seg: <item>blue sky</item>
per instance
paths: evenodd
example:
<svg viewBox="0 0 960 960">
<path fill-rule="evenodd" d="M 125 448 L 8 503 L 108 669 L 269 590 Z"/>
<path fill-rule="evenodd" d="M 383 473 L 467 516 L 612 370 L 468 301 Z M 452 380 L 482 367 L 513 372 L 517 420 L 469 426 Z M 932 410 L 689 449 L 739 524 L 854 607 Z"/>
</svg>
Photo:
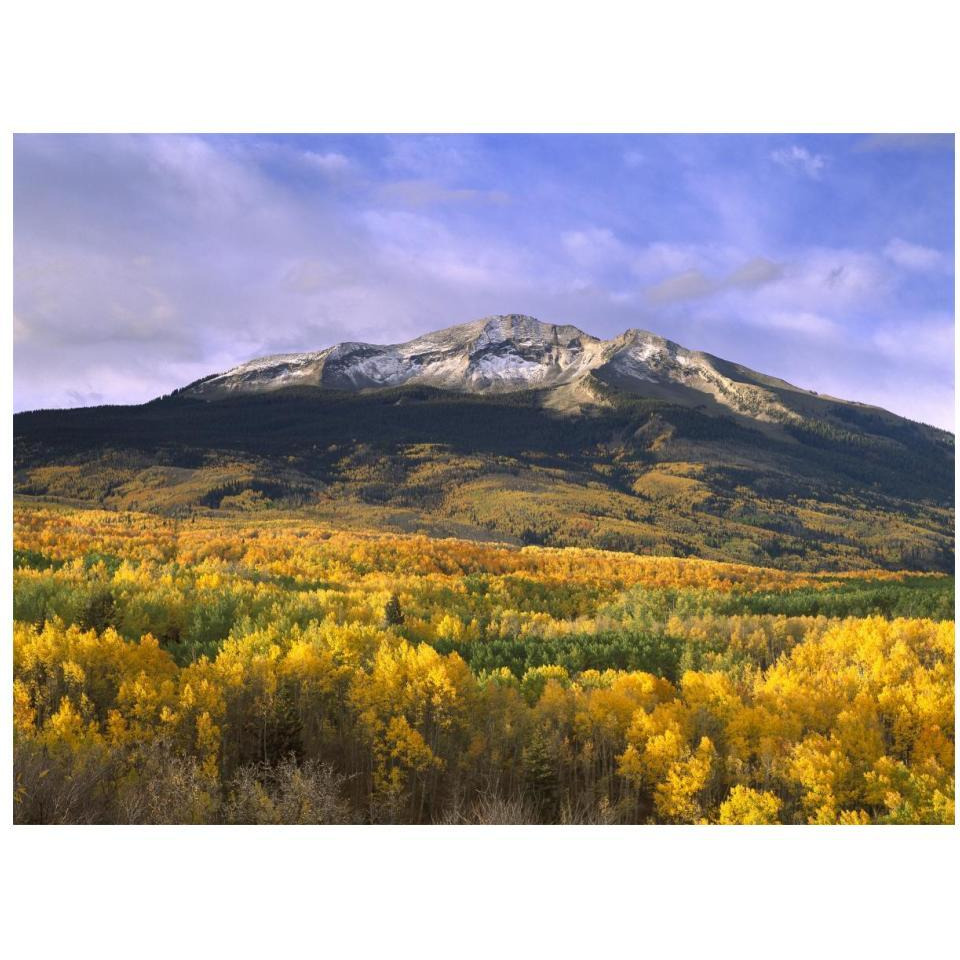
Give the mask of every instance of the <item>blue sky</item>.
<svg viewBox="0 0 960 960">
<path fill-rule="evenodd" d="M 495 313 L 525 313 L 608 337 L 637 326 L 824 393 L 872 403 L 953 430 L 954 146 L 951 136 L 881 135 L 255 136 L 18 135 L 14 145 L 15 409 L 143 401 L 207 374 L 267 353 L 314 350 L 344 339 L 394 343 L 437 328 Z"/>
</svg>

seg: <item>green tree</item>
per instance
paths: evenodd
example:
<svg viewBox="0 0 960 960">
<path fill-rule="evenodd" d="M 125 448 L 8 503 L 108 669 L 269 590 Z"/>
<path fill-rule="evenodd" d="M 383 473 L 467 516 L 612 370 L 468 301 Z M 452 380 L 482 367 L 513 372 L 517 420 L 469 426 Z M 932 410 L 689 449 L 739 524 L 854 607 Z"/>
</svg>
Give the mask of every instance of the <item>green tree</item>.
<svg viewBox="0 0 960 960">
<path fill-rule="evenodd" d="M 385 607 L 384 614 L 384 621 L 387 626 L 397 626 L 402 625 L 404 621 L 404 617 L 398 596 L 394 593 L 392 594 Z"/>
</svg>

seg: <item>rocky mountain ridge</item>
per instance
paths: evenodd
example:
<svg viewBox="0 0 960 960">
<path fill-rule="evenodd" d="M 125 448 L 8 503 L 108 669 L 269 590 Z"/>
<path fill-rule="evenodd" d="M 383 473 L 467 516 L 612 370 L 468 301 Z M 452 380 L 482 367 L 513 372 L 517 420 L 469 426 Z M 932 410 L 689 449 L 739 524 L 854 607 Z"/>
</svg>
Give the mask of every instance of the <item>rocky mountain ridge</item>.
<svg viewBox="0 0 960 960">
<path fill-rule="evenodd" d="M 347 341 L 316 352 L 276 355 L 255 359 L 185 387 L 183 394 L 212 401 L 234 395 L 266 393 L 299 385 L 349 391 L 375 390 L 415 385 L 474 393 L 548 389 L 579 383 L 592 376 L 630 392 L 655 395 L 688 393 L 691 404 L 705 402 L 755 420 L 782 423 L 797 420 L 797 415 L 771 388 L 790 391 L 800 396 L 817 397 L 813 393 L 698 351 L 694 351 L 648 331 L 631 328 L 616 338 L 604 341 L 570 325 L 547 324 L 526 315 L 512 314 L 484 318 L 423 335 L 402 344 L 383 345 Z M 580 396 L 596 403 L 596 394 L 582 391 Z"/>
</svg>

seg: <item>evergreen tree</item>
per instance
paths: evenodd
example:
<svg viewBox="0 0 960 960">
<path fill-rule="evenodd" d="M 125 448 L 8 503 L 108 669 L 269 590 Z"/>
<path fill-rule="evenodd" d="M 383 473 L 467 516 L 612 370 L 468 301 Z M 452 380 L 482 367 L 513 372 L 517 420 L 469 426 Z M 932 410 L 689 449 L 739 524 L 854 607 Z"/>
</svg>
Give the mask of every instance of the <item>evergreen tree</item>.
<svg viewBox="0 0 960 960">
<path fill-rule="evenodd" d="M 398 596 L 394 593 L 392 594 L 385 607 L 384 614 L 384 621 L 387 626 L 398 626 L 403 624 L 404 620 L 404 616 L 400 604 Z"/>
</svg>

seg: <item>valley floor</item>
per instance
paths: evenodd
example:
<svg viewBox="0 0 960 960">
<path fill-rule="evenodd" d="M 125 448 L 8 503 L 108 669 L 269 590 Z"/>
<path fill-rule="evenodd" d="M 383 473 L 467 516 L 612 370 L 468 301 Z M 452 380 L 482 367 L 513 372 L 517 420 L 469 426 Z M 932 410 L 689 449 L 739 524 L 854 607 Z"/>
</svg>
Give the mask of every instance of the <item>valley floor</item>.
<svg viewBox="0 0 960 960">
<path fill-rule="evenodd" d="M 875 570 L 819 573 L 575 548 L 552 549 L 337 528 L 291 515 L 240 514 L 183 519 L 20 502 L 15 507 L 14 580 L 15 820 L 26 823 L 392 823 L 952 823 L 954 819 L 954 585 L 952 576 Z"/>
</svg>

